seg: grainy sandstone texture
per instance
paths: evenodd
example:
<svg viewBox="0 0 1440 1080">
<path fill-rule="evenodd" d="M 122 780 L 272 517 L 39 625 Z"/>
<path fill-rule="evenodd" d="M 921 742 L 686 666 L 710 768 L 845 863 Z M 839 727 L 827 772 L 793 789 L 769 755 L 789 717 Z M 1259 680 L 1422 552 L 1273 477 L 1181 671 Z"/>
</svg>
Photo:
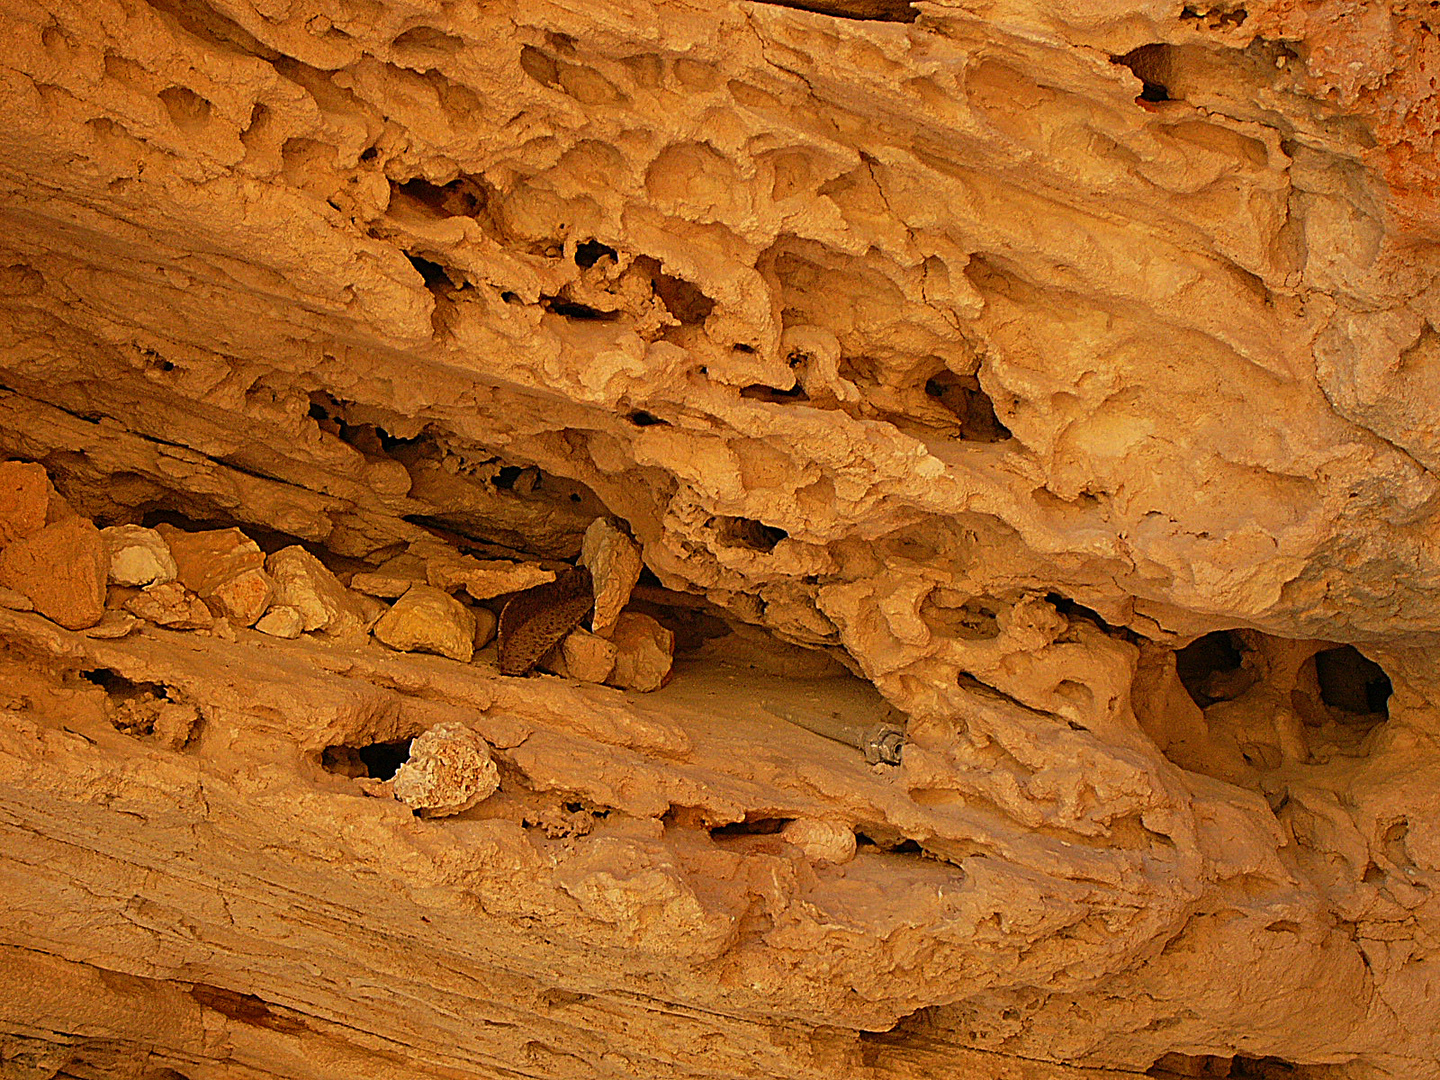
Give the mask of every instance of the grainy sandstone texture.
<svg viewBox="0 0 1440 1080">
<path fill-rule="evenodd" d="M 6 0 L 0 17 L 0 462 L 0 665 L 0 1075 L 10 1078 L 912 1078 L 1106 1080 L 1142 1075 L 1424 1080 L 1440 1077 L 1440 224 L 1435 3 L 1292 0 L 1037 3 L 1026 0 L 614 0 Z M 653 646 L 618 679 L 605 646 L 575 638 L 575 667 L 649 692 L 545 674 L 500 675 L 500 655 L 532 668 L 582 616 L 546 607 L 598 519 L 610 540 L 595 632 L 621 624 Z M 457 814 L 417 817 L 389 782 L 417 736 L 445 724 L 494 765 L 499 789 Z M 179 572 L 106 584 L 103 527 L 156 527 Z M 867 764 L 855 734 L 887 722 L 907 732 L 901 765 Z M 409 597 L 433 601 L 392 645 L 368 635 Z M 646 569 L 619 573 L 632 538 Z"/>
</svg>

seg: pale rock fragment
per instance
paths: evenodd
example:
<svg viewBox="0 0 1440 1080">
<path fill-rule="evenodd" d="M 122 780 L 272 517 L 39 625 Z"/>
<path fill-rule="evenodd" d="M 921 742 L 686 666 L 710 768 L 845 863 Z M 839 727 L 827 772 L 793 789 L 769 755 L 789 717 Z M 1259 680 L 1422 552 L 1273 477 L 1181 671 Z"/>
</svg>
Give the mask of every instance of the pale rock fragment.
<svg viewBox="0 0 1440 1080">
<path fill-rule="evenodd" d="M 474 607 L 470 609 L 475 618 L 476 626 L 474 638 L 474 647 L 476 651 L 482 649 L 492 641 L 496 634 L 498 618 L 494 612 L 484 607 Z"/>
<path fill-rule="evenodd" d="M 210 628 L 215 619 L 204 602 L 177 581 L 152 585 L 123 603 L 124 609 L 157 626 L 177 630 L 197 630 Z"/>
<path fill-rule="evenodd" d="M 841 821 L 800 818 L 787 823 L 781 833 L 784 840 L 798 847 L 813 861 L 840 864 L 848 862 L 854 857 L 857 849 L 857 841 L 853 827 Z"/>
<path fill-rule="evenodd" d="M 17 591 L 5 586 L 0 586 L 0 608 L 4 608 L 19 611 L 34 611 L 34 606 L 28 597 Z"/>
<path fill-rule="evenodd" d="M 84 636 L 94 639 L 116 639 L 125 637 L 140 624 L 140 620 L 128 612 L 113 610 L 107 610 L 99 621 L 94 625 L 81 631 Z"/>
<path fill-rule="evenodd" d="M 447 722 L 430 729 L 412 741 L 408 760 L 400 766 L 393 780 L 393 795 L 427 818 L 458 814 L 474 806 L 495 792 L 499 786 L 499 775 L 486 743 L 472 730 L 460 723 Z"/>
<path fill-rule="evenodd" d="M 363 627 L 367 633 L 371 632 L 380 619 L 390 610 L 390 606 L 374 596 L 356 593 L 355 597 L 363 619 Z"/>
<path fill-rule="evenodd" d="M 0 583 L 23 594 L 32 602 L 36 611 L 67 629 L 78 630 L 96 624 L 104 614 L 108 568 L 108 554 L 99 530 L 87 519 L 74 517 L 46 526 L 29 536 L 11 543 L 0 554 Z"/>
<path fill-rule="evenodd" d="M 637 543 L 607 518 L 601 517 L 594 520 L 584 534 L 579 562 L 591 572 L 596 601 L 591 628 L 595 634 L 608 637 L 640 577 L 642 565 L 641 551 Z"/>
<path fill-rule="evenodd" d="M 178 568 L 178 579 L 183 585 L 214 606 L 218 613 L 243 626 L 252 626 L 264 612 L 273 598 L 274 582 L 264 569 L 264 556 L 257 544 L 237 528 L 188 532 L 162 523 L 156 528 L 169 546 Z"/>
<path fill-rule="evenodd" d="M 298 544 L 273 552 L 266 561 L 266 567 L 275 583 L 274 604 L 295 609 L 301 617 L 303 631 L 322 630 L 333 636 L 358 637 L 365 632 L 366 616 L 357 599 L 319 559 Z"/>
<path fill-rule="evenodd" d="M 188 742 L 200 718 L 197 708 L 192 704 L 180 702 L 166 702 L 159 708 L 154 720 L 153 735 L 166 748 L 179 751 Z"/>
<path fill-rule="evenodd" d="M 81 516 L 66 499 L 55 490 L 52 485 L 49 492 L 49 497 L 46 510 L 46 524 L 51 524 L 61 521 Z"/>
<path fill-rule="evenodd" d="M 429 584 L 446 592 L 462 587 L 476 600 L 484 600 L 526 589 L 553 581 L 556 573 L 532 564 L 518 563 L 505 560 L 482 560 L 451 551 L 446 551 L 426 559 L 426 579 Z"/>
<path fill-rule="evenodd" d="M 476 619 L 471 611 L 444 591 L 427 585 L 415 585 L 405 593 L 375 625 L 374 636 L 383 643 L 398 651 L 415 651 L 435 653 L 463 662 L 469 662 L 473 656 Z"/>
<path fill-rule="evenodd" d="M 166 541 L 156 530 L 132 524 L 101 529 L 110 557 L 110 580 L 117 585 L 143 587 L 153 584 L 174 581 L 178 574 L 178 569 Z"/>
<path fill-rule="evenodd" d="M 353 590 L 374 597 L 393 599 L 402 595 L 414 584 L 426 582 L 426 569 L 425 560 L 407 551 L 390 559 L 373 571 L 356 573 L 351 578 L 350 585 Z"/>
<path fill-rule="evenodd" d="M 300 610 L 287 604 L 275 604 L 255 623 L 255 629 L 268 635 L 284 639 L 297 639 L 305 629 L 304 618 Z"/>
<path fill-rule="evenodd" d="M 52 492 L 51 485 L 44 467 L 38 464 L 16 461 L 0 462 L 0 548 L 38 532 L 47 524 L 47 510 Z"/>
<path fill-rule="evenodd" d="M 601 683 L 608 679 L 615 667 L 617 649 L 615 643 L 577 626 L 546 658 L 551 669 L 561 676 L 588 682 Z"/>
<path fill-rule="evenodd" d="M 620 613 L 610 637 L 616 648 L 615 667 L 605 682 L 618 687 L 646 692 L 659 689 L 668 680 L 673 662 L 674 634 L 648 615 L 629 611 Z"/>
</svg>

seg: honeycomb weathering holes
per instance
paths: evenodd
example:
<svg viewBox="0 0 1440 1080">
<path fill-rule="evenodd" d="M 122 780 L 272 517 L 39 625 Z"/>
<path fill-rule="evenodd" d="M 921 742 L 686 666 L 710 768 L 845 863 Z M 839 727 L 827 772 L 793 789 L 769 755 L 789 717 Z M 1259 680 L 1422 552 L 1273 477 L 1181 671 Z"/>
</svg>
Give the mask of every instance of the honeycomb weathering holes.
<svg viewBox="0 0 1440 1080">
<path fill-rule="evenodd" d="M 574 260 L 577 265 L 583 268 L 593 267 L 600 259 L 607 257 L 615 259 L 618 253 L 614 248 L 593 239 L 578 243 L 574 256 Z"/>
<path fill-rule="evenodd" d="M 1308 723 L 1316 726 L 1333 719 L 1350 728 L 1371 728 L 1388 717 L 1388 702 L 1393 689 L 1390 678 L 1379 664 L 1363 655 L 1353 645 L 1338 645 L 1318 650 L 1301 666 L 1300 683 L 1292 693 Z M 1265 678 L 1266 666 L 1262 660 L 1251 661 L 1252 645 L 1246 641 L 1247 634 L 1263 648 L 1264 639 L 1253 631 L 1220 630 L 1203 635 L 1176 652 L 1176 675 L 1196 705 L 1203 709 L 1217 702 L 1235 700 Z M 1304 687 L 1311 684 L 1318 693 L 1319 701 L 1315 703 Z"/>
</svg>

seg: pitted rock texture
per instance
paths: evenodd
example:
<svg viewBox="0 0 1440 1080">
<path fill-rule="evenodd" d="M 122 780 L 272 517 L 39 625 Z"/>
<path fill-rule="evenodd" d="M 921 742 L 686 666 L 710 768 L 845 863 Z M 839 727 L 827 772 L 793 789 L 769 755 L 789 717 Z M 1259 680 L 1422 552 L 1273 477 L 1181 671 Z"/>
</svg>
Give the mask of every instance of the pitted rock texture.
<svg viewBox="0 0 1440 1080">
<path fill-rule="evenodd" d="M 890 1077 L 1284 1076 L 1292 1080 L 1439 1078 L 1437 962 L 1440 440 L 1436 15 L 1422 3 L 1044 4 L 861 0 L 441 4 L 430 0 L 29 0 L 0 13 L 0 458 L 0 561 L 30 567 L 36 537 L 136 524 L 168 539 L 180 580 L 106 591 L 102 544 L 65 613 L 45 575 L 8 577 L 0 625 L 0 995 L 0 1063 L 23 1076 Z M 518 654 L 474 631 L 524 590 L 568 580 L 596 519 L 621 522 L 644 560 L 622 620 L 667 643 L 640 693 L 527 672 L 590 611 L 525 610 Z M 311 636 L 251 630 L 274 597 L 263 559 L 299 543 L 371 625 L 385 600 L 426 595 L 452 619 L 438 656 Z M 440 821 L 417 820 L 387 789 L 408 739 L 456 722 L 493 748 L 500 789 Z M 900 766 L 870 765 L 836 733 L 884 723 L 907 730 Z"/>
</svg>

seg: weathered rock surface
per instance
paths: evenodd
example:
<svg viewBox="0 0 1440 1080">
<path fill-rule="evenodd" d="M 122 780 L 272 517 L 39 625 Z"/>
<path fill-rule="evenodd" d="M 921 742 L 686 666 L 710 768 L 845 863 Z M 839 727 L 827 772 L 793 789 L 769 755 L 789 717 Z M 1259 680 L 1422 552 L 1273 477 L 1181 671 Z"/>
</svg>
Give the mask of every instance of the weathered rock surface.
<svg viewBox="0 0 1440 1080">
<path fill-rule="evenodd" d="M 642 691 L 654 691 L 664 685 L 671 673 L 675 642 L 674 634 L 651 617 L 642 613 L 625 611 L 619 614 L 610 633 L 610 640 L 615 649 L 613 670 L 606 680 L 619 687 Z"/>
<path fill-rule="evenodd" d="M 68 518 L 9 543 L 0 553 L 0 583 L 26 597 L 40 613 L 69 629 L 75 630 L 94 625 L 104 614 L 109 559 L 105 543 L 98 529 L 86 519 Z"/>
<path fill-rule="evenodd" d="M 447 593 L 430 586 L 417 584 L 411 587 L 374 626 L 374 637 L 395 650 L 434 653 L 468 663 L 473 656 L 476 634 L 476 617 L 470 610 Z"/>
<path fill-rule="evenodd" d="M 204 602 L 177 581 L 149 586 L 138 594 L 125 600 L 123 605 L 126 610 L 158 626 L 178 630 L 207 629 L 215 620 Z"/>
<path fill-rule="evenodd" d="M 274 595 L 274 581 L 264 570 L 265 557 L 258 545 L 237 528 L 191 532 L 163 524 L 156 529 L 169 547 L 176 564 L 178 580 L 190 591 L 214 604 L 217 613 L 243 626 L 253 625 L 268 607 Z"/>
<path fill-rule="evenodd" d="M 500 785 L 499 775 L 484 741 L 467 727 L 454 722 L 437 725 L 413 740 L 407 761 L 397 771 L 393 784 L 393 796 L 427 817 L 442 817 L 461 813 L 490 796 Z"/>
<path fill-rule="evenodd" d="M 591 622 L 592 632 L 603 637 L 609 636 L 621 611 L 628 602 L 643 569 L 640 548 L 608 518 L 597 518 L 586 531 L 582 539 L 580 563 L 591 572 L 596 603 Z"/>
<path fill-rule="evenodd" d="M 335 637 L 353 639 L 364 636 L 366 629 L 366 616 L 358 600 L 325 565 L 302 547 L 296 545 L 271 553 L 266 559 L 266 568 L 275 585 L 273 603 L 288 606 L 300 613 L 302 629 L 306 631 L 322 630 Z"/>
<path fill-rule="evenodd" d="M 42 465 L 16 461 L 0 461 L 0 549 L 17 540 L 31 536 L 45 526 L 50 499 L 53 493 L 48 477 Z"/>
<path fill-rule="evenodd" d="M 117 585 L 141 587 L 174 581 L 178 574 L 178 569 L 167 543 L 157 531 L 135 525 L 124 525 L 101 529 L 109 555 L 109 580 Z"/>
<path fill-rule="evenodd" d="M 225 0 L 39 0 L 0 7 L 0 458 L 0 545 L 47 601 L 0 599 L 0 1067 L 22 1077 L 696 1077 L 1112 1080 L 1139 1075 L 1431 1080 L 1440 1077 L 1440 705 L 1440 279 L 1435 16 L 1425 4 L 1307 0 L 1206 5 L 707 0 L 553 5 Z M 568 581 L 597 518 L 634 537 L 650 571 L 613 630 L 637 693 L 525 673 L 588 612 L 584 588 L 513 607 L 512 649 L 459 664 L 377 646 L 250 634 L 272 597 L 261 554 L 303 542 L 395 609 L 356 600 L 376 632 L 439 567 L 486 601 L 529 594 L 510 566 Z M 456 723 L 490 746 L 501 787 L 461 813 L 420 821 L 386 787 L 406 744 Z M 180 580 L 112 591 L 112 607 L 146 620 L 114 640 L 62 628 L 95 610 L 94 525 L 164 521 Z M 442 592 L 437 650 L 470 660 L 480 617 Z M 903 763 L 870 766 L 847 738 L 886 722 L 905 727 Z M 625 593 L 596 565 L 597 627 Z"/>
</svg>

